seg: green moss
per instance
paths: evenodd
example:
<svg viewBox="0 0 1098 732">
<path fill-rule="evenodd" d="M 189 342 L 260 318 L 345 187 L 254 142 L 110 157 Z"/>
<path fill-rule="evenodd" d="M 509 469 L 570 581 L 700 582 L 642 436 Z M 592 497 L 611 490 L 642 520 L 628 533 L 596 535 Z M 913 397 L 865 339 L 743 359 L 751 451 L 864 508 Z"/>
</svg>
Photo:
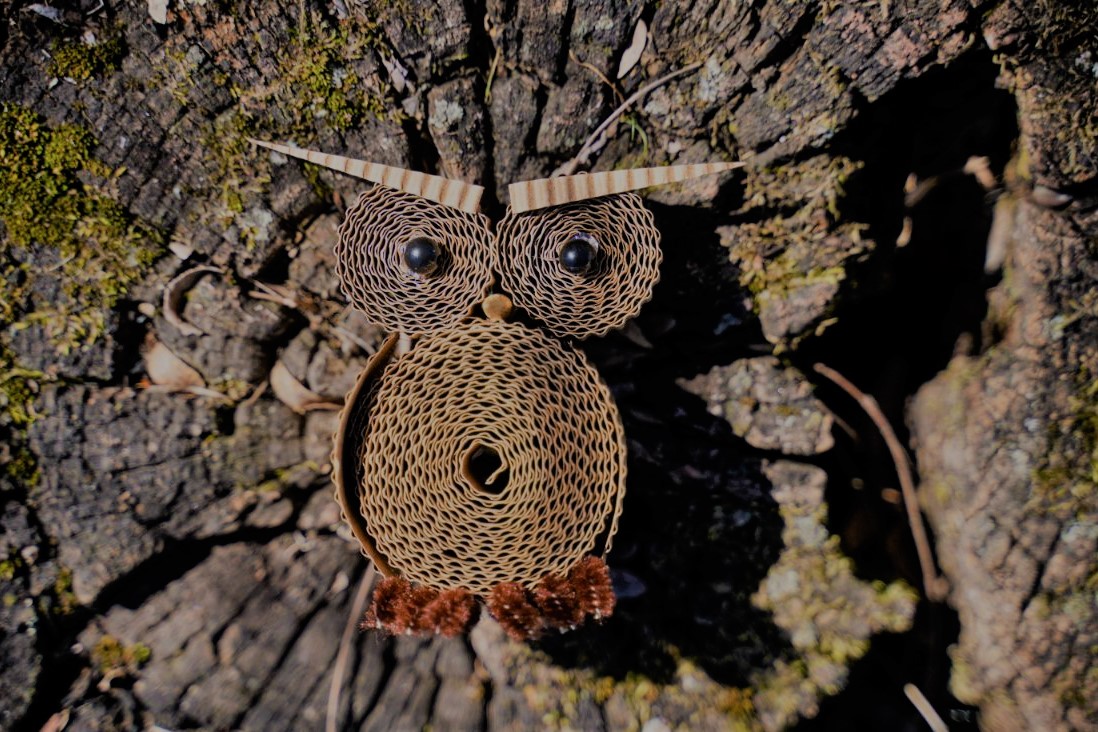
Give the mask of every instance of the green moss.
<svg viewBox="0 0 1098 732">
<path fill-rule="evenodd" d="M 223 377 L 210 383 L 210 388 L 222 393 L 231 401 L 239 401 L 252 391 L 252 386 L 245 380 L 233 377 Z"/>
<path fill-rule="evenodd" d="M 772 614 L 775 624 L 787 631 L 798 658 L 780 662 L 756 679 L 755 707 L 772 719 L 790 723 L 803 711 L 797 708 L 804 700 L 835 693 L 844 686 L 850 664 L 868 651 L 871 632 L 903 632 L 911 627 L 917 594 L 903 582 L 867 583 L 854 576 L 852 561 L 841 552 L 839 536 L 826 534 L 826 505 L 784 494 L 779 500 L 779 510 L 786 525 L 781 536 L 786 546 L 753 597 L 753 605 Z"/>
<path fill-rule="evenodd" d="M 107 39 L 93 43 L 86 43 L 80 40 L 55 44 L 51 52 L 51 61 L 47 71 L 53 76 L 66 78 L 81 82 L 115 71 L 126 54 L 126 45 L 120 33 L 116 29 Z"/>
<path fill-rule="evenodd" d="M 0 264 L 7 283 L 0 324 L 20 328 L 37 323 L 45 327 L 63 353 L 94 340 L 102 333 L 107 312 L 162 251 L 162 236 L 156 229 L 134 218 L 115 200 L 77 175 L 82 173 L 109 181 L 115 174 L 91 155 L 96 142 L 90 132 L 76 125 L 63 124 L 52 127 L 34 112 L 18 105 L 0 104 L 0 218 L 8 235 L 0 240 Z M 61 273 L 62 297 L 53 302 L 32 303 L 36 269 L 26 255 L 50 249 L 58 262 L 53 268 Z"/>
<path fill-rule="evenodd" d="M 1066 417 L 1052 421 L 1049 428 L 1048 449 L 1040 464 L 1034 469 L 1034 482 L 1036 489 L 1031 500 L 1031 509 L 1040 510 L 1061 519 L 1082 515 L 1094 515 L 1098 510 L 1098 379 L 1093 379 L 1087 374 L 1080 374 L 1081 385 L 1069 404 L 1070 412 Z"/>
<path fill-rule="evenodd" d="M 7 478 L 17 485 L 27 488 L 34 487 L 39 483 L 40 475 L 36 457 L 24 443 L 20 434 L 19 439 L 11 440 L 10 453 L 1 465 L 0 469 Z"/>
<path fill-rule="evenodd" d="M 326 199 L 331 195 L 331 188 L 321 179 L 320 175 L 321 167 L 311 163 L 304 163 L 303 168 L 304 175 L 314 192 L 317 198 Z"/>
<path fill-rule="evenodd" d="M 423 38 L 428 28 L 435 26 L 438 22 L 437 7 L 434 3 L 423 5 L 415 5 L 409 0 L 371 0 L 368 5 L 368 12 L 371 17 L 376 17 L 379 24 L 397 23 L 411 31 L 418 37 Z"/>
<path fill-rule="evenodd" d="M 0 421 L 18 429 L 28 427 L 38 416 L 33 407 L 33 403 L 38 391 L 38 381 L 45 377 L 42 373 L 17 367 L 13 354 L 0 344 L 0 411 L 4 416 Z"/>
<path fill-rule="evenodd" d="M 871 247 L 873 243 L 863 239 L 864 224 L 844 221 L 838 205 L 844 195 L 843 186 L 850 175 L 861 167 L 857 162 L 841 157 L 818 156 L 795 164 L 747 171 L 745 179 L 744 204 L 739 213 L 742 221 L 722 232 L 722 240 L 729 249 L 730 259 L 739 267 L 741 284 L 755 297 L 755 310 L 760 310 L 765 298 L 784 298 L 792 291 L 822 283 L 837 284 L 845 280 L 847 263 Z M 820 313 L 820 321 L 825 321 L 828 313 Z"/>
<path fill-rule="evenodd" d="M 269 152 L 253 147 L 247 138 L 289 140 L 307 147 L 321 129 L 349 130 L 371 119 L 399 122 L 405 118 L 402 111 L 388 100 L 389 88 L 378 78 L 363 79 L 354 69 L 354 62 L 373 57 L 385 45 L 376 23 L 355 19 L 333 25 L 317 14 L 303 14 L 290 34 L 290 42 L 280 55 L 274 80 L 267 84 L 245 87 L 232 85 L 224 64 L 202 77 L 197 76 L 199 66 L 182 50 L 167 49 L 164 63 L 155 71 L 182 105 L 187 104 L 191 90 L 215 76 L 230 87 L 239 104 L 219 116 L 203 129 L 199 143 L 208 164 L 208 186 L 194 195 L 215 195 L 219 205 L 210 209 L 211 225 L 223 228 L 240 223 L 239 218 L 254 206 L 269 186 Z M 315 166 L 306 166 L 306 176 L 320 198 L 329 194 Z M 249 110 L 278 108 L 276 116 L 255 117 Z"/>
<path fill-rule="evenodd" d="M 202 136 L 201 145 L 213 167 L 213 179 L 218 181 L 217 189 L 223 220 L 220 224 L 227 225 L 235 215 L 243 212 L 245 197 L 249 192 L 258 193 L 265 189 L 269 179 L 268 175 L 255 175 L 254 157 L 256 153 L 247 138 L 256 134 L 254 123 L 249 115 L 239 109 L 235 109 L 216 118 Z"/>
<path fill-rule="evenodd" d="M 385 102 L 380 96 L 369 93 L 362 79 L 347 67 L 347 62 L 360 58 L 368 49 L 381 44 L 381 34 L 376 24 L 361 21 L 333 27 L 314 14 L 302 22 L 292 35 L 290 49 L 282 58 L 279 75 L 283 85 L 291 95 L 296 119 L 304 125 L 319 117 L 336 130 L 345 130 L 369 116 L 382 120 L 388 114 Z"/>
<path fill-rule="evenodd" d="M 105 635 L 96 644 L 91 652 L 92 661 L 97 665 L 101 673 L 121 672 L 131 674 L 135 672 L 151 658 L 151 649 L 143 643 L 136 643 L 132 645 L 126 645 L 113 636 Z"/>
<path fill-rule="evenodd" d="M 63 616 L 72 614 L 80 605 L 78 600 L 72 588 L 73 579 L 72 570 L 66 567 L 61 567 L 52 589 L 53 603 L 51 610 L 53 614 Z"/>
</svg>

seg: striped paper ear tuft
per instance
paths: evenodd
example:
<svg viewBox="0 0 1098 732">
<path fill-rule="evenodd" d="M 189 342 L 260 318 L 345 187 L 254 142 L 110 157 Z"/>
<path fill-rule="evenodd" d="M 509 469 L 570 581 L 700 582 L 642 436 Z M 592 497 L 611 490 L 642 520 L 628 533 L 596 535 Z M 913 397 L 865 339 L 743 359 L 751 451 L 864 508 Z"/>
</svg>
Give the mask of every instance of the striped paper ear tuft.
<svg viewBox="0 0 1098 732">
<path fill-rule="evenodd" d="M 442 177 L 364 161 L 248 138 L 251 143 L 277 152 L 378 184 L 427 199 L 467 213 L 477 213 L 484 187 Z"/>
<path fill-rule="evenodd" d="M 508 189 L 511 209 L 514 214 L 554 206 L 686 180 L 709 174 L 731 170 L 744 166 L 741 162 L 726 163 L 707 163 L 621 170 L 565 176 L 527 181 L 511 184 Z"/>
</svg>

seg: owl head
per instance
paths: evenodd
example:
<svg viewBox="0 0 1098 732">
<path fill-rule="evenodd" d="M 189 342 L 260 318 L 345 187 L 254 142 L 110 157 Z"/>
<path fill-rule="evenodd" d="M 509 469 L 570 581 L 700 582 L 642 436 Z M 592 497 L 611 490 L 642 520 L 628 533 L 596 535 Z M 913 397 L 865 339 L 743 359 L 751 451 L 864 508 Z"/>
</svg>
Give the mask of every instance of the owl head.
<svg viewBox="0 0 1098 732">
<path fill-rule="evenodd" d="M 336 271 L 350 304 L 392 333 L 360 375 L 344 406 L 332 456 L 337 499 L 361 547 L 382 574 L 365 625 L 397 632 L 457 634 L 468 628 L 482 605 L 516 638 L 533 638 L 547 628 L 565 629 L 612 613 L 614 596 L 604 558 L 612 546 L 625 496 L 626 450 L 621 421 L 608 388 L 573 342 L 621 327 L 648 301 L 659 278 L 660 234 L 636 190 L 736 168 L 739 163 L 714 163 L 593 173 L 510 184 L 510 206 L 495 227 L 478 211 L 483 188 L 456 180 L 254 140 L 264 147 L 375 183 L 347 210 L 336 245 Z M 410 337 L 412 346 L 398 355 L 398 333 Z"/>
</svg>

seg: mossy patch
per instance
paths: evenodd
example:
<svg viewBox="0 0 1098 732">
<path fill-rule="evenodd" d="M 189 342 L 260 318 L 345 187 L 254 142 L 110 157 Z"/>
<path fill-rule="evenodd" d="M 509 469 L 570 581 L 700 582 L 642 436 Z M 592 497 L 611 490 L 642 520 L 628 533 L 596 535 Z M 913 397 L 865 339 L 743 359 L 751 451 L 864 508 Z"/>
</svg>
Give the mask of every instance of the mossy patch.
<svg viewBox="0 0 1098 732">
<path fill-rule="evenodd" d="M 765 313 L 786 312 L 772 323 L 775 333 L 772 339 L 782 347 L 795 346 L 803 337 L 819 331 L 830 324 L 835 294 L 847 276 L 847 267 L 874 247 L 872 241 L 862 237 L 867 227 L 861 223 L 845 220 L 839 208 L 844 183 L 862 164 L 846 158 L 821 155 L 801 162 L 769 168 L 747 169 L 744 184 L 744 203 L 736 215 L 736 223 L 719 229 L 722 242 L 728 249 L 730 260 L 739 268 L 739 282 L 753 297 L 754 310 L 766 321 Z"/>
<path fill-rule="evenodd" d="M 1094 516 L 1098 511 L 1098 380 L 1084 374 L 1080 376 L 1081 385 L 1070 400 L 1068 415 L 1049 424 L 1048 451 L 1034 472 L 1035 491 L 1031 508 L 1041 510 L 1060 519 L 1082 516 Z"/>
<path fill-rule="evenodd" d="M 841 221 L 838 203 L 842 196 L 844 183 L 861 165 L 846 158 L 819 157 L 794 165 L 748 171 L 745 181 L 743 216 L 744 223 L 731 227 L 734 236 L 724 237 L 732 258 L 741 268 L 741 284 L 755 295 L 767 290 L 788 288 L 791 281 L 837 281 L 845 277 L 841 261 L 868 248 L 861 235 L 865 228 L 862 224 Z"/>
<path fill-rule="evenodd" d="M 165 52 L 165 63 L 155 70 L 181 105 L 191 104 L 192 90 L 211 84 L 227 87 L 238 103 L 206 124 L 200 133 L 199 146 L 204 153 L 209 184 L 190 194 L 216 198 L 217 204 L 200 215 L 202 221 L 222 230 L 233 226 L 270 189 L 269 152 L 255 148 L 247 138 L 290 140 L 300 146 L 310 146 L 322 130 L 349 131 L 376 119 L 399 124 L 405 113 L 392 100 L 392 90 L 381 74 L 367 74 L 364 69 L 372 68 L 376 52 L 385 50 L 383 37 L 376 23 L 355 17 L 335 24 L 315 13 L 303 12 L 283 43 L 271 78 L 265 83 L 236 83 L 232 63 L 215 54 L 211 63 L 200 55 L 169 47 Z M 306 174 L 318 197 L 328 192 L 315 167 Z M 240 53 L 266 55 L 268 51 L 245 44 Z"/>
<path fill-rule="evenodd" d="M 162 236 L 159 231 L 129 214 L 119 203 L 94 185 L 82 181 L 81 174 L 109 183 L 116 173 L 92 157 L 95 139 L 87 129 L 69 124 L 50 126 L 36 113 L 19 105 L 0 104 L 0 217 L 6 234 L 0 241 L 0 267 L 4 269 L 5 295 L 0 311 L 0 325 L 21 328 L 37 323 L 45 327 L 62 353 L 91 342 L 101 336 L 107 312 L 162 252 Z M 61 297 L 39 302 L 35 297 L 37 274 L 45 264 L 61 275 Z"/>
<path fill-rule="evenodd" d="M 66 567 L 62 567 L 59 571 L 48 598 L 40 598 L 40 600 L 47 600 L 49 604 L 47 609 L 49 613 L 55 616 L 69 616 L 81 605 L 73 589 L 73 577 L 72 570 Z"/>
<path fill-rule="evenodd" d="M 53 76 L 66 78 L 78 82 L 83 82 L 116 71 L 126 54 L 126 44 L 118 29 L 112 29 L 109 35 L 102 40 L 91 42 L 80 40 L 56 43 L 51 50 L 51 60 L 48 66 L 48 73 Z"/>
<path fill-rule="evenodd" d="M 218 117 L 209 125 L 201 140 L 201 146 L 213 168 L 212 178 L 216 183 L 216 194 L 222 219 L 220 225 L 228 225 L 235 216 L 243 213 L 245 206 L 245 197 L 252 193 L 257 195 L 266 189 L 270 177 L 265 174 L 257 174 L 254 158 L 256 154 L 247 138 L 256 134 L 254 124 L 250 117 L 239 109 L 234 109 Z"/>
<path fill-rule="evenodd" d="M 767 728 L 783 728 L 794 721 L 815 698 L 836 693 L 845 685 L 850 665 L 869 650 L 871 633 L 907 631 L 912 625 L 917 595 L 905 582 L 866 582 L 856 578 L 852 561 L 841 552 L 839 537 L 826 532 L 826 505 L 784 489 L 777 496 L 784 521 L 783 539 L 786 547 L 761 584 L 752 603 L 773 614 L 774 622 L 787 632 L 798 657 L 780 661 L 757 680 L 754 703 Z"/>
<path fill-rule="evenodd" d="M 366 86 L 356 73 L 348 68 L 347 62 L 359 58 L 371 46 L 381 41 L 375 24 L 363 22 L 355 24 L 353 35 L 349 24 L 333 27 L 314 16 L 309 23 L 304 23 L 292 34 L 289 52 L 284 55 L 280 67 L 280 77 L 299 105 L 299 119 L 303 121 L 321 118 L 334 129 L 345 130 L 368 115 L 382 120 L 386 115 L 387 109 L 383 99 L 368 92 Z"/>
<path fill-rule="evenodd" d="M 97 340 L 105 329 L 108 314 L 130 285 L 139 280 L 162 250 L 161 232 L 134 217 L 101 188 L 85 180 L 98 180 L 108 186 L 117 173 L 94 158 L 95 136 L 76 124 L 51 125 L 27 107 L 0 103 L 0 266 L 5 282 L 0 305 L 0 437 L 8 446 L 0 460 L 0 468 L 7 478 L 23 486 L 34 486 L 39 475 L 33 454 L 25 447 L 23 433 L 38 415 L 33 404 L 45 375 L 22 367 L 8 340 L 12 331 L 39 325 L 51 338 L 62 355 Z M 66 594 L 58 593 L 58 608 L 71 605 Z"/>
<path fill-rule="evenodd" d="M 0 344 L 0 423 L 17 428 L 24 428 L 30 425 L 38 416 L 34 408 L 33 403 L 38 391 L 38 381 L 43 378 L 43 374 L 18 367 L 11 352 Z"/>
<path fill-rule="evenodd" d="M 21 567 L 22 562 L 16 553 L 6 559 L 0 561 L 0 581 L 11 582 L 16 576 Z"/>
<path fill-rule="evenodd" d="M 113 636 L 105 635 L 96 644 L 91 652 L 92 660 L 103 674 L 114 673 L 122 673 L 132 675 L 151 658 L 151 651 L 149 647 L 142 643 L 126 645 Z"/>
</svg>

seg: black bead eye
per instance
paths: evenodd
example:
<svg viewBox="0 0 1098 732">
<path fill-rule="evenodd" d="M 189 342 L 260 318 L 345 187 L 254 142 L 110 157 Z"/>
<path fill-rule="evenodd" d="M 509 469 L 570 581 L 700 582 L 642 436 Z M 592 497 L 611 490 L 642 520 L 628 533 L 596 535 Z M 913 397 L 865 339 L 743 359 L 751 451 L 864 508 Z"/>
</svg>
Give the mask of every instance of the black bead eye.
<svg viewBox="0 0 1098 732">
<path fill-rule="evenodd" d="M 561 267 L 569 273 L 580 275 L 587 274 L 591 269 L 594 263 L 598 249 L 598 244 L 592 236 L 584 233 L 576 233 L 571 236 L 560 249 L 559 260 Z"/>
<path fill-rule="evenodd" d="M 424 237 L 417 237 L 410 240 L 403 248 L 403 258 L 406 266 L 413 273 L 426 276 L 435 272 L 438 267 L 441 256 L 441 248 L 437 241 Z"/>
</svg>

